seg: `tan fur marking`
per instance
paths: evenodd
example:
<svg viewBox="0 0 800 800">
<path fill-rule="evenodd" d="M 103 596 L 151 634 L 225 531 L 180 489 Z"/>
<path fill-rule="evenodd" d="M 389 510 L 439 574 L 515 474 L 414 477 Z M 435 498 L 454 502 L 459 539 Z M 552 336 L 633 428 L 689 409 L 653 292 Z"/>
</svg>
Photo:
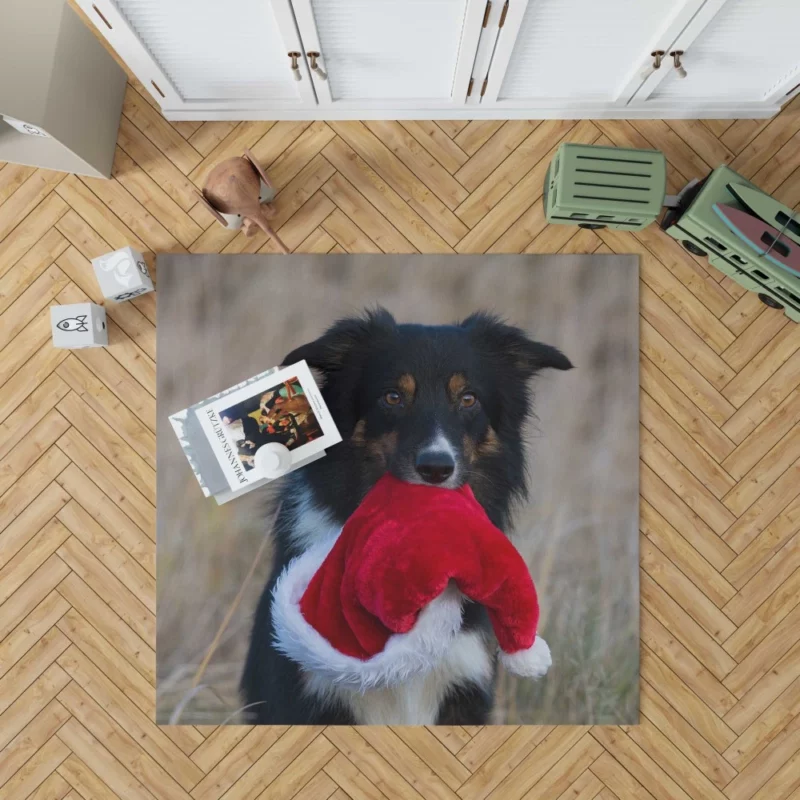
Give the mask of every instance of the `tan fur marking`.
<svg viewBox="0 0 800 800">
<path fill-rule="evenodd" d="M 398 380 L 398 388 L 404 393 L 406 402 L 413 400 L 416 390 L 416 381 L 413 375 L 406 373 L 400 376 Z"/>
<path fill-rule="evenodd" d="M 374 457 L 379 460 L 384 464 L 386 464 L 388 457 L 394 453 L 397 447 L 398 437 L 397 432 L 390 432 L 382 436 L 375 440 L 372 440 L 367 443 L 367 451 Z"/>
<path fill-rule="evenodd" d="M 467 385 L 466 377 L 461 373 L 455 373 L 450 378 L 448 382 L 448 390 L 451 402 L 456 402 L 465 389 Z"/>
<path fill-rule="evenodd" d="M 476 448 L 478 455 L 490 455 L 499 453 L 501 449 L 501 443 L 496 433 L 492 427 L 489 427 L 484 439 Z"/>
<path fill-rule="evenodd" d="M 365 442 L 365 430 L 366 424 L 365 420 L 362 419 L 357 422 L 351 437 L 351 442 L 358 445 L 363 445 Z"/>
<path fill-rule="evenodd" d="M 477 444 L 474 439 L 471 438 L 470 435 L 465 433 L 463 437 L 463 448 L 464 456 L 469 463 L 474 463 L 478 456 L 477 449 Z"/>
</svg>

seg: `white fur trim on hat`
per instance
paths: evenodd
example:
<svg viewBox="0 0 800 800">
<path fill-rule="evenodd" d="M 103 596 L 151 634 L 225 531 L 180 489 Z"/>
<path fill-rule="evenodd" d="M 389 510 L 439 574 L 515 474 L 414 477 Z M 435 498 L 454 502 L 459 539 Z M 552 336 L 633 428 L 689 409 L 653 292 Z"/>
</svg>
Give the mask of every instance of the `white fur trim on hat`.
<svg viewBox="0 0 800 800">
<path fill-rule="evenodd" d="M 364 661 L 340 652 L 306 621 L 300 610 L 299 603 L 310 582 L 328 554 L 333 542 L 328 542 L 311 549 L 288 564 L 273 588 L 272 615 L 275 633 L 275 647 L 306 670 L 327 677 L 332 683 L 362 690 L 398 685 L 414 676 L 428 672 L 441 661 L 461 627 L 463 596 L 452 582 L 443 593 L 422 610 L 415 625 L 409 633 L 392 635 L 381 652 Z"/>
<path fill-rule="evenodd" d="M 537 678 L 545 675 L 552 664 L 552 659 L 549 647 L 543 639 L 537 635 L 531 647 L 512 653 L 500 652 L 500 661 L 508 671 L 521 677 Z"/>
</svg>

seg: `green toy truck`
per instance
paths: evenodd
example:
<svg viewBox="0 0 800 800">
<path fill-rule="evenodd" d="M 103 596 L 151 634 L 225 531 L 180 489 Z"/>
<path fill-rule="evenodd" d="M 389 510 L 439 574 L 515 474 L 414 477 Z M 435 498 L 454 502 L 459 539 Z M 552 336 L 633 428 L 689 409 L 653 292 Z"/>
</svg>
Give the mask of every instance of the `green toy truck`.
<svg viewBox="0 0 800 800">
<path fill-rule="evenodd" d="M 620 230 L 638 231 L 657 220 L 663 208 L 668 206 L 659 226 L 694 255 L 708 258 L 710 263 L 741 286 L 756 293 L 767 306 L 783 310 L 790 319 L 800 323 L 800 274 L 779 266 L 758 252 L 726 225 L 713 206 L 726 206 L 751 213 L 727 187 L 731 184 L 749 187 L 764 195 L 758 188 L 727 166 L 720 166 L 701 181 L 691 181 L 678 196 L 666 196 L 666 159 L 660 151 L 631 149 L 565 143 L 560 146 L 547 171 L 544 182 L 543 200 L 548 223 L 570 224 L 589 229 L 612 228 Z M 791 210 L 784 209 L 787 225 L 794 224 L 794 215 L 790 218 Z"/>
<path fill-rule="evenodd" d="M 666 160 L 662 152 L 575 144 L 562 144 L 548 169 L 544 183 L 544 204 L 548 223 L 576 224 L 580 227 L 593 229 L 606 227 L 623 230 L 640 230 L 655 221 L 662 210 L 666 188 Z"/>
<path fill-rule="evenodd" d="M 755 292 L 767 306 L 784 310 L 787 316 L 795 322 L 800 322 L 800 277 L 772 264 L 769 260 L 760 256 L 743 240 L 727 227 L 713 209 L 714 204 L 724 204 L 745 210 L 737 198 L 727 188 L 729 184 L 737 184 L 759 189 L 729 167 L 723 165 L 714 170 L 707 178 L 682 194 L 678 207 L 668 209 L 660 225 L 667 234 L 681 242 L 685 249 L 697 256 L 708 256 L 710 263 L 726 275 L 747 289 Z"/>
</svg>

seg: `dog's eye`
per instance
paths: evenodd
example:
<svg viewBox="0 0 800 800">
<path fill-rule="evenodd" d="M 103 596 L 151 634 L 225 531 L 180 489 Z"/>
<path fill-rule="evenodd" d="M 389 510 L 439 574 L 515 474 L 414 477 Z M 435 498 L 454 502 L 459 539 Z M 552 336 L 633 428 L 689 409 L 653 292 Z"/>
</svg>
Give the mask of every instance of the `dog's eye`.
<svg viewBox="0 0 800 800">
<path fill-rule="evenodd" d="M 386 392 L 383 396 L 383 400 L 386 405 L 391 406 L 398 406 L 402 404 L 402 396 L 397 390 L 391 390 Z"/>
<path fill-rule="evenodd" d="M 477 397 L 474 393 L 468 392 L 462 395 L 460 400 L 460 404 L 462 408 L 471 408 L 475 406 L 478 401 Z"/>
</svg>

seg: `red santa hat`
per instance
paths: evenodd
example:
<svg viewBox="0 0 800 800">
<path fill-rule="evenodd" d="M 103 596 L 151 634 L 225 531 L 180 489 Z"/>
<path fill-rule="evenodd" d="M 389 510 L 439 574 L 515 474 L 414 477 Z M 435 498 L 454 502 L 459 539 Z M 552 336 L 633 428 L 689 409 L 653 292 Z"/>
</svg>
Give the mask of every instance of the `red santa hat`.
<svg viewBox="0 0 800 800">
<path fill-rule="evenodd" d="M 441 661 L 461 626 L 464 596 L 486 606 L 500 650 L 500 660 L 511 673 L 534 678 L 545 674 L 551 663 L 550 650 L 537 633 L 539 609 L 535 588 L 525 562 L 506 536 L 492 524 L 467 485 L 456 490 L 409 484 L 385 474 L 371 490 L 335 540 L 316 546 L 289 564 L 274 587 L 272 610 L 276 647 L 307 670 L 340 684 L 362 690 L 394 685 L 432 669 Z"/>
</svg>

